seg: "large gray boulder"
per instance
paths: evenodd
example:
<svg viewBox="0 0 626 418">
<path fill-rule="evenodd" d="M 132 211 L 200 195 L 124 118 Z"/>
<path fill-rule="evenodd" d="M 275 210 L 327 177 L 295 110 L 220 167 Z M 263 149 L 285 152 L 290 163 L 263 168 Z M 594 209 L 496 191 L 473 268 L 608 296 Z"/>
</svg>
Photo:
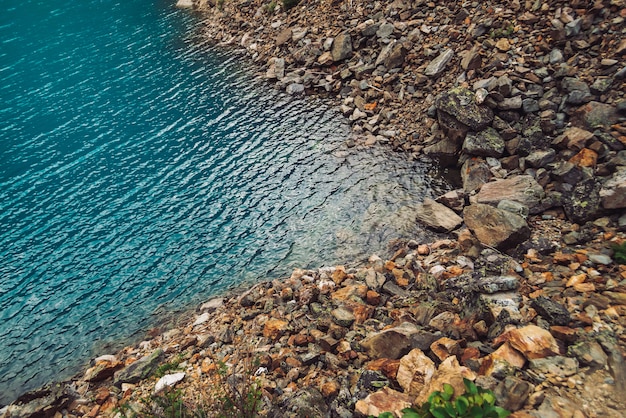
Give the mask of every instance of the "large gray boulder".
<svg viewBox="0 0 626 418">
<path fill-rule="evenodd" d="M 513 248 L 526 240 L 530 237 L 530 230 L 524 218 L 520 216 L 504 210 L 499 209 L 489 205 L 477 203 L 469 206 L 465 208 L 463 213 L 465 223 L 467 226 L 482 244 L 502 250 Z"/>
<path fill-rule="evenodd" d="M 347 33 L 342 33 L 335 38 L 332 45 L 331 54 L 332 58 L 334 62 L 338 62 L 350 57 L 352 54 L 352 41 L 350 35 Z"/>
<path fill-rule="evenodd" d="M 446 113 L 462 124 L 477 132 L 485 128 L 490 125 L 494 118 L 494 113 L 489 107 L 476 104 L 474 92 L 469 89 L 462 87 L 455 87 L 437 96 L 435 100 L 435 106 L 439 112 Z"/>
<path fill-rule="evenodd" d="M 133 384 L 145 379 L 151 375 L 157 368 L 164 354 L 163 350 L 159 348 L 149 355 L 145 356 L 121 370 L 115 373 L 114 384 L 119 387 L 124 383 L 129 383 Z"/>
<path fill-rule="evenodd" d="M 489 127 L 484 130 L 476 133 L 472 132 L 468 133 L 463 144 L 462 150 L 467 154 L 485 157 L 500 157 L 504 153 L 505 143 L 496 130 L 490 127 Z"/>
</svg>

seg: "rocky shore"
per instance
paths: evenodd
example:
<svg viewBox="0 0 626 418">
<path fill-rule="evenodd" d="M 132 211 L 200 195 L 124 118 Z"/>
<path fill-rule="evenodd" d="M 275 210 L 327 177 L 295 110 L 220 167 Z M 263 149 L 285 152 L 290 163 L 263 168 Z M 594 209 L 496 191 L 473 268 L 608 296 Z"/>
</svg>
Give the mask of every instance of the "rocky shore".
<svg viewBox="0 0 626 418">
<path fill-rule="evenodd" d="M 414 159 L 424 154 L 461 169 L 462 187 L 420 205 L 415 220 L 450 237 L 433 243 L 411 241 L 395 243 L 391 257 L 372 256 L 366 266 L 337 266 L 310 271 L 295 270 L 289 278 L 260 283 L 249 289 L 206 302 L 186 325 L 162 332 L 135 346 L 96 358 L 87 370 L 74 379 L 32 392 L 0 411 L 0 416 L 113 417 L 139 411 L 167 385 L 181 391 L 186 403 L 211 400 L 224 369 L 235 386 L 253 378 L 259 383 L 262 416 L 343 417 L 376 415 L 420 403 L 447 382 L 462 392 L 463 376 L 494 392 L 499 404 L 520 417 L 621 417 L 626 415 L 626 333 L 626 102 L 625 95 L 626 4 L 623 0 L 470 2 L 444 1 L 301 1 L 297 4 L 256 0 L 180 1 L 206 16 L 205 35 L 217 44 L 244 50 L 261 75 L 289 94 L 327 97 L 353 124 L 349 147 L 389 146 Z"/>
</svg>

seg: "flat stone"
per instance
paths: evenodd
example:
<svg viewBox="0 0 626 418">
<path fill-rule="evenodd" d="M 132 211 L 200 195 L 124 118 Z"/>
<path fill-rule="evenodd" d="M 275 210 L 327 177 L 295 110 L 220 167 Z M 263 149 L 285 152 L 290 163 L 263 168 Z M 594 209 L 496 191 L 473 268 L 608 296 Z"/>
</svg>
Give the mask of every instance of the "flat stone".
<svg viewBox="0 0 626 418">
<path fill-rule="evenodd" d="M 120 387 L 122 383 L 131 383 L 133 384 L 145 379 L 151 375 L 157 368 L 164 354 L 163 350 L 159 348 L 152 353 L 145 356 L 115 373 L 114 382 L 116 386 Z"/>
<path fill-rule="evenodd" d="M 534 371 L 545 374 L 549 374 L 561 377 L 568 377 L 578 373 L 578 361 L 574 358 L 559 356 L 554 356 L 540 359 L 534 359 L 529 361 L 529 368 Z"/>
<path fill-rule="evenodd" d="M 506 376 L 504 380 L 497 385 L 494 391 L 499 406 L 511 412 L 519 411 L 524 405 L 532 392 L 534 388 L 531 384 L 517 377 L 511 376 Z"/>
<path fill-rule="evenodd" d="M 507 249 L 512 248 L 526 240 L 530 237 L 530 230 L 524 218 L 518 215 L 484 204 L 476 203 L 465 208 L 463 212 L 463 216 L 465 223 L 480 242 L 486 245 L 500 249 Z"/>
<path fill-rule="evenodd" d="M 416 217 L 418 221 L 437 231 L 444 232 L 449 232 L 455 229 L 461 225 L 464 220 L 452 210 L 444 205 L 430 198 L 426 198 L 422 204 L 417 207 L 416 212 Z"/>
<path fill-rule="evenodd" d="M 484 277 L 480 278 L 473 282 L 472 289 L 480 293 L 495 293 L 503 291 L 508 291 L 517 289 L 519 286 L 519 281 L 517 277 L 513 276 L 494 276 L 490 277 Z"/>
<path fill-rule="evenodd" d="M 398 359 L 408 353 L 412 347 L 412 336 L 420 332 L 416 325 L 406 322 L 398 326 L 393 328 L 376 333 L 372 333 L 362 340 L 360 344 L 366 351 L 370 358 L 375 359 L 381 358 Z"/>
<path fill-rule="evenodd" d="M 354 323 L 355 317 L 353 313 L 349 310 L 345 308 L 341 307 L 331 311 L 331 316 L 333 317 L 333 321 L 338 325 L 343 327 L 348 328 Z"/>
<path fill-rule="evenodd" d="M 600 345 L 595 341 L 583 341 L 573 345 L 568 348 L 568 355 L 575 356 L 582 365 L 594 368 L 604 368 L 608 361 L 608 357 Z"/>
<path fill-rule="evenodd" d="M 559 348 L 553 336 L 547 330 L 531 324 L 523 327 L 506 332 L 494 340 L 494 345 L 507 340 L 511 346 L 522 353 L 528 360 L 547 357 L 559 354 Z"/>
<path fill-rule="evenodd" d="M 532 215 L 533 209 L 538 207 L 545 195 L 543 188 L 537 182 L 533 177 L 526 175 L 512 177 L 511 179 L 498 180 L 484 184 L 477 195 L 469 200 L 478 203 L 496 205 L 502 200 L 508 200 L 520 203 L 528 207 Z"/>
<path fill-rule="evenodd" d="M 559 325 L 563 326 L 568 325 L 571 320 L 571 316 L 568 310 L 561 304 L 545 297 L 539 296 L 531 301 L 531 306 L 538 314 L 552 325 Z"/>
<path fill-rule="evenodd" d="M 446 49 L 427 66 L 424 72 L 425 75 L 430 76 L 434 76 L 438 75 L 443 71 L 454 55 L 454 51 L 451 49 Z"/>
<path fill-rule="evenodd" d="M 488 126 L 487 128 L 477 133 L 468 133 L 463 144 L 462 151 L 468 154 L 485 157 L 501 157 L 505 148 L 505 143 L 496 130 Z"/>
<path fill-rule="evenodd" d="M 446 113 L 462 124 L 477 132 L 487 127 L 493 121 L 494 117 L 493 111 L 489 107 L 478 105 L 475 101 L 475 93 L 468 89 L 463 87 L 455 87 L 437 96 L 435 100 L 435 105 L 438 111 Z"/>
<path fill-rule="evenodd" d="M 183 371 L 178 373 L 168 374 L 160 378 L 155 385 L 154 392 L 156 394 L 166 389 L 167 388 L 175 386 L 179 382 L 183 380 L 186 375 Z"/>
<path fill-rule="evenodd" d="M 371 394 L 365 398 L 357 401 L 355 405 L 355 411 L 363 416 L 378 416 L 385 412 L 390 412 L 398 416 L 402 415 L 402 410 L 411 406 L 412 402 L 411 396 L 396 391 L 387 387 L 385 387 Z"/>
<path fill-rule="evenodd" d="M 332 58 L 334 62 L 338 62 L 350 57 L 352 54 L 352 39 L 348 33 L 342 33 L 335 38 L 332 46 L 331 51 Z"/>
</svg>

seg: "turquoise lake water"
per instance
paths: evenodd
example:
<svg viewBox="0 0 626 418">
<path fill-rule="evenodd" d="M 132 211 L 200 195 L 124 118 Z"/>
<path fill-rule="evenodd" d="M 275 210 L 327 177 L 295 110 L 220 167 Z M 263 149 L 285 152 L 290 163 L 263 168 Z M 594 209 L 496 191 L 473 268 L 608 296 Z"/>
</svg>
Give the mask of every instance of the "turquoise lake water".
<svg viewBox="0 0 626 418">
<path fill-rule="evenodd" d="M 74 374 L 95 355 L 114 353 L 119 344 L 139 339 L 167 313 L 187 309 L 217 293 L 249 281 L 287 276 L 294 267 L 311 268 L 363 259 L 374 252 L 385 253 L 389 241 L 397 237 L 418 238 L 424 234 L 414 222 L 410 207 L 446 188 L 445 181 L 431 179 L 428 167 L 382 149 L 359 150 L 345 145 L 351 131 L 343 118 L 321 102 L 290 98 L 253 77 L 240 55 L 211 48 L 203 37 L 201 16 L 174 8 L 174 0 L 89 0 L 74 2 L 55 0 L 0 1 L 0 404 L 10 402 L 20 393 Z"/>
</svg>

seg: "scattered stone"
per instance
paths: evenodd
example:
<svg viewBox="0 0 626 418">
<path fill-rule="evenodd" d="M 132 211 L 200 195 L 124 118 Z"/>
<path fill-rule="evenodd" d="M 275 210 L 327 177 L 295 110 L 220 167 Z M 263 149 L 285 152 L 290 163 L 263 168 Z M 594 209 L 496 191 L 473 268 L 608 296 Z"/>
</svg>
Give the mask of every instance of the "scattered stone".
<svg viewBox="0 0 626 418">
<path fill-rule="evenodd" d="M 439 75 L 443 71 L 454 55 L 454 51 L 451 49 L 446 49 L 425 68 L 424 74 L 428 76 L 435 76 Z"/>
<path fill-rule="evenodd" d="M 335 38 L 333 44 L 332 43 L 331 55 L 334 62 L 338 62 L 350 57 L 352 54 L 352 39 L 348 33 L 342 33 Z"/>
<path fill-rule="evenodd" d="M 511 213 L 485 204 L 477 203 L 464 208 L 463 217 L 466 225 L 478 239 L 482 244 L 500 249 L 507 249 L 512 248 L 524 241 L 530 237 L 530 230 L 526 222 L 523 217 Z"/>
<path fill-rule="evenodd" d="M 154 390 L 155 394 L 159 393 L 165 389 L 174 386 L 179 382 L 184 379 L 186 374 L 183 371 L 178 373 L 168 374 L 160 378 L 155 385 Z"/>
<path fill-rule="evenodd" d="M 164 354 L 163 350 L 159 348 L 152 353 L 143 357 L 114 374 L 114 385 L 119 387 L 124 383 L 137 383 L 151 375 L 157 368 Z"/>
<path fill-rule="evenodd" d="M 418 221 L 437 231 L 445 232 L 449 232 L 455 229 L 461 225 L 464 220 L 454 212 L 454 211 L 430 198 L 426 198 L 422 204 L 417 207 L 416 212 L 416 216 Z"/>
<path fill-rule="evenodd" d="M 511 346 L 522 353 L 528 360 L 547 357 L 559 354 L 559 348 L 556 342 L 550 332 L 535 325 L 527 325 L 527 326 L 515 329 L 505 333 L 500 336 L 494 341 L 495 343 L 507 341 Z"/>
</svg>

